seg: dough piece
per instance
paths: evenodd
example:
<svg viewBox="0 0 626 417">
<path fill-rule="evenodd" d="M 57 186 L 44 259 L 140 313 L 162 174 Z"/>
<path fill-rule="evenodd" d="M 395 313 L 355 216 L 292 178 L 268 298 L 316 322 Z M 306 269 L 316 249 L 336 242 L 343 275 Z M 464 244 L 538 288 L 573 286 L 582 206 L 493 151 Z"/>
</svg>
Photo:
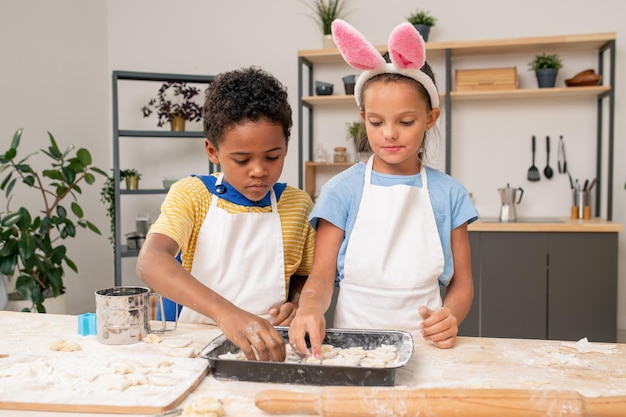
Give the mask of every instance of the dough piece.
<svg viewBox="0 0 626 417">
<path fill-rule="evenodd" d="M 164 345 L 171 348 L 183 348 L 187 347 L 191 345 L 192 341 L 187 339 L 167 339 L 163 340 L 163 345 Z"/>
<path fill-rule="evenodd" d="M 310 356 L 310 357 L 304 360 L 304 363 L 309 364 L 322 364 L 322 359 L 315 358 L 314 356 Z"/>
<path fill-rule="evenodd" d="M 81 350 L 81 347 L 75 342 L 69 342 L 62 339 L 56 339 L 51 341 L 48 348 L 52 351 L 58 351 L 69 352 Z"/>
<path fill-rule="evenodd" d="M 165 352 L 167 356 L 186 358 L 192 358 L 196 357 L 196 353 L 193 347 L 189 347 L 187 348 L 183 348 L 168 350 Z"/>
<path fill-rule="evenodd" d="M 225 353 L 218 356 L 219 359 L 232 360 L 244 360 L 246 359 L 242 351 L 235 352 L 237 353 L 229 352 Z"/>
<path fill-rule="evenodd" d="M 113 368 L 115 374 L 121 374 L 123 375 L 132 374 L 135 372 L 135 368 L 131 365 L 125 362 L 121 362 L 116 364 L 115 364 Z"/>
<path fill-rule="evenodd" d="M 193 403 L 186 406 L 185 407 L 181 415 L 185 416 L 196 417 L 220 417 L 224 416 L 224 409 L 221 400 L 211 397 L 202 397 Z"/>
<path fill-rule="evenodd" d="M 159 336 L 153 333 L 149 333 L 143 340 L 144 342 L 152 344 L 157 344 L 161 342 L 162 340 Z"/>
<path fill-rule="evenodd" d="M 9 354 L 7 353 L 0 352 L 0 358 L 5 358 L 9 357 Z"/>
</svg>

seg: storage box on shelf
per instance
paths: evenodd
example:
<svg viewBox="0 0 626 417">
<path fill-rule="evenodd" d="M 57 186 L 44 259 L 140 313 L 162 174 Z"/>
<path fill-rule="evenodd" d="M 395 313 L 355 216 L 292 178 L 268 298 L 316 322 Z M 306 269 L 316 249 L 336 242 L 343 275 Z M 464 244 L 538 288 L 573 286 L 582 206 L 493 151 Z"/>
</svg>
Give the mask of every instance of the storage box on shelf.
<svg viewBox="0 0 626 417">
<path fill-rule="evenodd" d="M 483 91 L 506 90 L 513 90 L 518 88 L 517 67 L 510 67 L 508 68 L 469 69 L 457 69 L 455 72 L 455 91 Z"/>
<path fill-rule="evenodd" d="M 601 156 L 596 157 L 596 177 L 606 186 L 607 194 L 604 201 L 599 189 L 596 195 L 596 217 L 600 214 L 602 200 L 607 206 L 607 220 L 612 220 L 614 92 L 612 88 L 615 74 L 615 33 L 598 33 L 557 36 L 520 38 L 494 40 L 427 43 L 427 59 L 430 63 L 437 62 L 445 64 L 445 88 L 442 92 L 443 122 L 445 126 L 445 171 L 451 173 L 452 104 L 456 101 L 535 99 L 542 105 L 545 98 L 554 97 L 598 97 L 597 112 L 601 115 L 604 98 L 608 102 L 606 117 L 596 119 L 598 124 L 597 137 L 598 149 L 606 149 L 607 171 L 603 170 Z M 602 77 L 603 85 L 593 86 L 553 88 L 513 88 L 510 82 L 511 88 L 487 89 L 453 90 L 454 58 L 470 58 L 480 61 L 481 57 L 498 55 L 503 56 L 514 53 L 535 54 L 545 50 L 593 52 L 598 53 L 598 72 Z M 313 126 L 314 109 L 318 107 L 343 106 L 354 105 L 354 96 L 314 96 L 313 85 L 314 66 L 343 63 L 343 59 L 336 49 L 302 50 L 298 52 L 299 115 L 298 120 L 299 162 L 299 184 L 313 197 L 316 190 L 316 168 L 322 165 L 312 162 L 315 138 Z M 377 46 L 377 51 L 386 52 L 386 46 Z M 337 169 L 345 169 L 346 164 L 337 165 Z M 606 144 L 601 143 L 605 137 Z M 440 79 L 440 87 L 444 86 Z"/>
</svg>

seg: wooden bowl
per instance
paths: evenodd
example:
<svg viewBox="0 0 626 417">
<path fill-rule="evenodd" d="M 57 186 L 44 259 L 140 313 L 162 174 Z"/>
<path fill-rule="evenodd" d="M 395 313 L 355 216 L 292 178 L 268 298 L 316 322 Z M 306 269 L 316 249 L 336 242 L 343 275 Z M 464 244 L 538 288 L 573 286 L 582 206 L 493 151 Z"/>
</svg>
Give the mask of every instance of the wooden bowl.
<svg viewBox="0 0 626 417">
<path fill-rule="evenodd" d="M 595 73 L 595 71 L 591 69 L 580 72 L 573 77 L 565 80 L 565 84 L 570 87 L 581 86 L 594 86 L 599 84 L 601 80 L 601 76 Z"/>
</svg>

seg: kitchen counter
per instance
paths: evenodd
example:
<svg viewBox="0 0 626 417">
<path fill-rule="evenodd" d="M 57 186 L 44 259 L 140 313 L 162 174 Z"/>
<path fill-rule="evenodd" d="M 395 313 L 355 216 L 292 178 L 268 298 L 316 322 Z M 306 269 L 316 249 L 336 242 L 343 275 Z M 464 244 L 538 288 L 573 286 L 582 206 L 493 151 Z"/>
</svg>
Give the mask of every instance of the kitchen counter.
<svg viewBox="0 0 626 417">
<path fill-rule="evenodd" d="M 461 337 L 456 347 L 449 350 L 438 349 L 416 335 L 414 353 L 408 364 L 396 372 L 396 388 L 500 388 L 546 390 L 575 390 L 586 397 L 626 395 L 626 344 L 614 344 L 511 339 Z M 0 416 L 22 417 L 41 416 L 49 417 L 112 416 L 121 414 L 100 411 L 78 410 L 80 414 L 67 412 L 18 411 L 5 407 L 9 400 L 15 402 L 15 398 L 6 398 L 6 386 L 11 383 L 11 370 L 35 358 L 52 363 L 55 357 L 76 358 L 77 367 L 87 369 L 99 365 L 89 360 L 104 350 L 108 357 L 132 357 L 133 352 L 141 352 L 146 362 L 168 359 L 171 350 L 180 349 L 181 341 L 191 341 L 188 347 L 197 352 L 221 333 L 215 326 L 180 323 L 176 331 L 160 335 L 161 343 L 153 345 L 144 342 L 131 345 L 116 346 L 99 344 L 94 336 L 80 336 L 77 332 L 77 317 L 69 315 L 33 314 L 0 311 L 0 409 Z M 319 392 L 322 387 L 217 380 L 208 374 L 183 400 L 181 406 L 193 403 L 204 397 L 218 398 L 223 401 L 226 416 L 269 416 L 254 406 L 255 394 L 266 389 L 277 389 L 304 392 Z M 72 352 L 50 352 L 50 342 L 60 339 L 77 343 L 83 350 Z M 193 387 L 197 371 L 207 365 L 207 361 L 198 357 L 180 363 L 197 370 L 189 373 L 189 385 Z M 44 369 L 39 367 L 37 372 L 28 377 L 32 386 L 31 399 L 46 397 L 37 381 Z M 79 400 L 68 387 L 66 404 Z M 141 390 L 134 396 L 138 404 L 142 403 Z M 96 391 L 91 399 L 97 404 L 99 395 Z"/>
<path fill-rule="evenodd" d="M 623 225 L 621 224 L 599 218 L 593 218 L 590 220 L 582 220 L 566 218 L 522 218 L 518 221 L 514 222 L 499 222 L 497 218 L 480 219 L 468 226 L 468 231 L 473 232 L 612 232 L 614 233 L 623 231 Z"/>
</svg>

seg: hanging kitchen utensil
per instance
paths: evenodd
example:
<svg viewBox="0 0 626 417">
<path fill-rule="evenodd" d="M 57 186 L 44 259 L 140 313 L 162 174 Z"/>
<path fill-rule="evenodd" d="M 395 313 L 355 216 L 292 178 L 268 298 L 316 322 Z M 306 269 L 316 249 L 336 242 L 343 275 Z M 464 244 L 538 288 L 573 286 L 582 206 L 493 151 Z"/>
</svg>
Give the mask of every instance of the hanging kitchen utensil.
<svg viewBox="0 0 626 417">
<path fill-rule="evenodd" d="M 565 154 L 565 150 L 563 138 L 563 135 L 560 135 L 558 149 L 557 157 L 558 161 L 557 164 L 559 173 L 564 174 L 568 172 L 567 169 L 567 163 Z"/>
<path fill-rule="evenodd" d="M 547 179 L 551 179 L 553 176 L 553 171 L 551 167 L 549 166 L 550 146 L 550 137 L 546 135 L 546 166 L 544 170 L 544 175 Z"/>
<path fill-rule="evenodd" d="M 530 181 L 536 181 L 540 180 L 540 174 L 538 169 L 535 165 L 535 157 L 536 143 L 536 139 L 534 135 L 532 137 L 532 164 L 528 171 L 527 179 Z"/>
</svg>

